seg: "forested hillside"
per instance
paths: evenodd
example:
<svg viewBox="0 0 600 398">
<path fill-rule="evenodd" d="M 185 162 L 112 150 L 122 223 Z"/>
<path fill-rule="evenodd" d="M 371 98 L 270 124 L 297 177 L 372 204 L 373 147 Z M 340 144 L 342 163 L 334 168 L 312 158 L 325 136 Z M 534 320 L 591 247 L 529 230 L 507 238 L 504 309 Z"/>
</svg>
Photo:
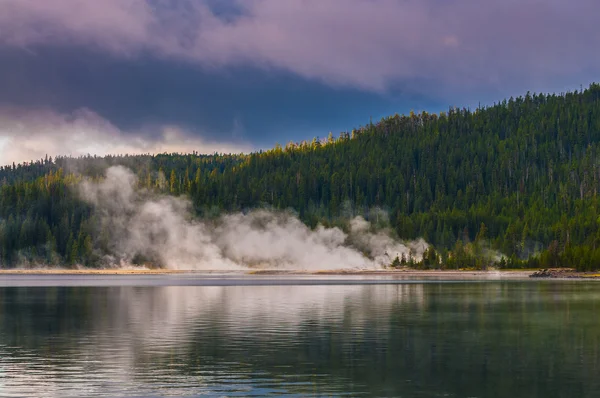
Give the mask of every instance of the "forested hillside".
<svg viewBox="0 0 600 398">
<path fill-rule="evenodd" d="M 329 223 L 380 207 L 388 212 L 391 225 L 399 237 L 409 239 L 422 237 L 434 246 L 443 259 L 443 266 L 454 267 L 487 265 L 476 258 L 482 245 L 506 256 L 501 266 L 575 266 L 581 269 L 600 268 L 600 85 L 594 84 L 584 91 L 557 95 L 527 95 L 478 110 L 455 109 L 439 114 L 396 115 L 340 135 L 285 146 L 246 155 L 160 155 L 45 159 L 30 163 L 0 168 L 0 263 L 5 267 L 36 258 L 55 264 L 93 263 L 101 233 L 96 224 L 93 209 L 79 199 L 74 187 L 85 175 L 98 179 L 109 165 L 120 164 L 131 168 L 138 176 L 139 186 L 174 195 L 189 195 L 199 216 L 209 216 L 221 211 L 242 211 L 261 206 L 283 209 L 293 208 L 306 224 Z"/>
</svg>

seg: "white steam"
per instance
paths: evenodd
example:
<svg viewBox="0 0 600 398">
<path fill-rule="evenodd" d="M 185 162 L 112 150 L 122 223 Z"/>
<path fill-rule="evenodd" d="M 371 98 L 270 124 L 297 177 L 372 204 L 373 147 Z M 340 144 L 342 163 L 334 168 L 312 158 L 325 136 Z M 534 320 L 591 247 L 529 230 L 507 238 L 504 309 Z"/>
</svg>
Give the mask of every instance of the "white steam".
<svg viewBox="0 0 600 398">
<path fill-rule="evenodd" d="M 390 264 L 396 256 L 420 260 L 428 246 L 423 240 L 407 243 L 396 241 L 385 231 L 371 232 L 371 224 L 361 217 L 350 220 L 348 234 L 338 227 L 328 228 L 319 225 L 314 231 L 290 213 L 261 210 L 226 215 L 214 220 L 196 220 L 191 214 L 189 201 L 171 196 L 152 196 L 147 192 L 136 189 L 136 177 L 130 170 L 117 166 L 108 169 L 104 180 L 98 183 L 87 181 L 80 186 L 83 198 L 95 206 L 102 232 L 98 244 L 102 251 L 106 265 L 119 266 L 127 265 L 136 259 L 171 269 L 202 270 L 229 269 L 241 269 L 245 267 L 282 268 L 307 270 L 379 268 Z"/>
</svg>

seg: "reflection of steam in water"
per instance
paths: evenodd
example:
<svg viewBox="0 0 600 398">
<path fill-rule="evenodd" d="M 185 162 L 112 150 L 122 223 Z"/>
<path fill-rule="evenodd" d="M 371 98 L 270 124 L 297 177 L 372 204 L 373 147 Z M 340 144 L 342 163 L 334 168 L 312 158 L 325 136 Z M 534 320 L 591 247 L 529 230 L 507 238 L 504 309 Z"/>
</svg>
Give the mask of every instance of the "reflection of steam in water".
<svg viewBox="0 0 600 398">
<path fill-rule="evenodd" d="M 594 317 L 600 297 L 596 284 L 577 283 L 484 282 L 480 283 L 435 283 L 365 286 L 240 286 L 194 287 L 28 288 L 0 289 L 0 372 L 0 392 L 19 396 L 160 395 L 267 395 L 271 393 L 294 393 L 300 396 L 337 396 L 349 391 L 371 396 L 464 395 L 477 396 L 534 396 L 543 391 L 545 396 L 568 396 L 580 386 L 588 386 L 590 391 L 599 391 L 597 351 L 588 349 L 600 344 L 599 319 Z"/>
<path fill-rule="evenodd" d="M 101 229 L 101 252 L 105 265 L 111 266 L 128 264 L 135 260 L 174 269 L 239 269 L 251 266 L 279 268 L 317 270 L 324 269 L 354 269 L 379 268 L 389 265 L 396 256 L 420 260 L 428 245 L 423 239 L 412 242 L 403 242 L 393 238 L 387 230 L 372 231 L 372 225 L 361 217 L 356 217 L 348 221 L 348 233 L 337 227 L 328 228 L 320 226 L 312 230 L 291 213 L 262 210 L 225 215 L 214 220 L 195 220 L 191 214 L 189 201 L 171 196 L 153 196 L 147 191 L 137 190 L 136 176 L 126 168 L 115 166 L 108 169 L 104 180 L 98 183 L 86 181 L 81 185 L 81 196 L 95 207 Z"/>
<path fill-rule="evenodd" d="M 42 300 L 48 299 L 48 312 L 58 297 L 75 306 L 72 315 L 77 319 L 59 319 L 59 329 L 47 336 L 32 339 L 48 328 L 32 311 L 16 314 L 22 327 L 29 325 L 29 343 L 34 342 L 34 346 L 16 348 L 0 347 L 0 365 L 6 366 L 6 358 L 18 357 L 29 351 L 27 363 L 12 363 L 10 383 L 4 391 L 11 391 L 10 386 L 46 385 L 45 396 L 62 396 L 61 389 L 83 383 L 85 378 L 109 372 L 111 376 L 106 388 L 122 385 L 134 385 L 143 390 L 148 371 L 156 377 L 185 378 L 185 361 L 205 361 L 208 374 L 194 374 L 196 386 L 213 381 L 214 377 L 225 377 L 227 373 L 246 373 L 254 371 L 251 362 L 262 356 L 268 356 L 268 347 L 284 349 L 288 342 L 306 340 L 318 328 L 360 339 L 374 330 L 386 334 L 389 328 L 388 317 L 381 315 L 406 305 L 416 309 L 424 304 L 423 284 L 402 285 L 353 286 L 139 287 L 124 287 L 81 289 L 48 289 Z M 240 357 L 235 353 L 240 350 L 247 352 Z"/>
<path fill-rule="evenodd" d="M 409 303 L 414 306 L 422 306 L 424 301 L 423 284 L 398 284 L 379 286 L 260 286 L 206 287 L 120 288 L 118 294 L 118 306 L 112 316 L 116 321 L 114 325 L 126 326 L 124 333 L 131 333 L 138 338 L 150 341 L 158 339 L 180 343 L 184 337 L 191 337 L 198 326 L 205 328 L 220 328 L 223 333 L 231 333 L 226 329 L 238 328 L 240 322 L 250 332 L 266 328 L 267 323 L 276 324 L 278 328 L 294 329 L 307 320 L 329 323 L 333 321 L 344 322 L 350 321 L 357 326 L 373 322 L 373 311 L 389 312 L 402 303 Z"/>
</svg>

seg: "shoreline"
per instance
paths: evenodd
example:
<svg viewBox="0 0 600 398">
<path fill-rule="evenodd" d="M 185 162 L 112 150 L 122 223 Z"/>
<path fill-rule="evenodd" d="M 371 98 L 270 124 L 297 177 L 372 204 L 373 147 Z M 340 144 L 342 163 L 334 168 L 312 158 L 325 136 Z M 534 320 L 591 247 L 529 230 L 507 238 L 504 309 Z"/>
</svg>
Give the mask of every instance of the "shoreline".
<svg viewBox="0 0 600 398">
<path fill-rule="evenodd" d="M 215 270 L 185 270 L 137 268 L 127 269 L 40 269 L 0 269 L 0 276 L 18 275 L 39 276 L 106 276 L 110 275 L 123 276 L 149 275 L 164 276 L 180 275 L 201 276 L 242 276 L 247 277 L 324 276 L 403 277 L 413 278 L 426 277 L 453 279 L 465 278 L 470 279 L 484 278 L 517 279 L 533 278 L 538 279 L 600 279 L 600 272 L 590 272 L 584 273 L 569 269 L 549 270 L 530 269 L 490 270 L 438 270 L 394 269 L 370 270 L 356 270 L 352 269 L 330 270 L 296 270 L 274 269 Z"/>
<path fill-rule="evenodd" d="M 494 275 L 508 277 L 525 277 L 537 270 L 495 270 L 491 271 L 473 270 L 419 270 L 413 269 L 391 270 L 355 270 L 351 269 L 343 270 L 292 270 L 270 269 L 224 270 L 183 270 L 161 269 L 42 269 L 0 269 L 0 275 L 183 275 L 187 274 L 194 275 L 213 275 L 218 274 L 222 275 L 269 276 L 451 276 L 489 276 Z"/>
</svg>

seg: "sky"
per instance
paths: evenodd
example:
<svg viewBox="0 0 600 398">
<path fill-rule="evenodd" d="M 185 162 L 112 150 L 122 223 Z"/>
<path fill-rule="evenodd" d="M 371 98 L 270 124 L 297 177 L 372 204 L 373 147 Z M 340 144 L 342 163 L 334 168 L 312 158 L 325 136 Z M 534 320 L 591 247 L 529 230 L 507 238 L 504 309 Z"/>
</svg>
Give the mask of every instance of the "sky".
<svg viewBox="0 0 600 398">
<path fill-rule="evenodd" d="M 596 28 L 600 5 L 598 0 L 101 0 L 0 0 L 0 165 L 58 155 L 177 152 L 246 152 L 349 130 L 391 114 L 418 111 L 441 112 L 450 106 L 473 107 L 532 92 L 565 92 L 600 80 L 600 29 Z"/>
</svg>

